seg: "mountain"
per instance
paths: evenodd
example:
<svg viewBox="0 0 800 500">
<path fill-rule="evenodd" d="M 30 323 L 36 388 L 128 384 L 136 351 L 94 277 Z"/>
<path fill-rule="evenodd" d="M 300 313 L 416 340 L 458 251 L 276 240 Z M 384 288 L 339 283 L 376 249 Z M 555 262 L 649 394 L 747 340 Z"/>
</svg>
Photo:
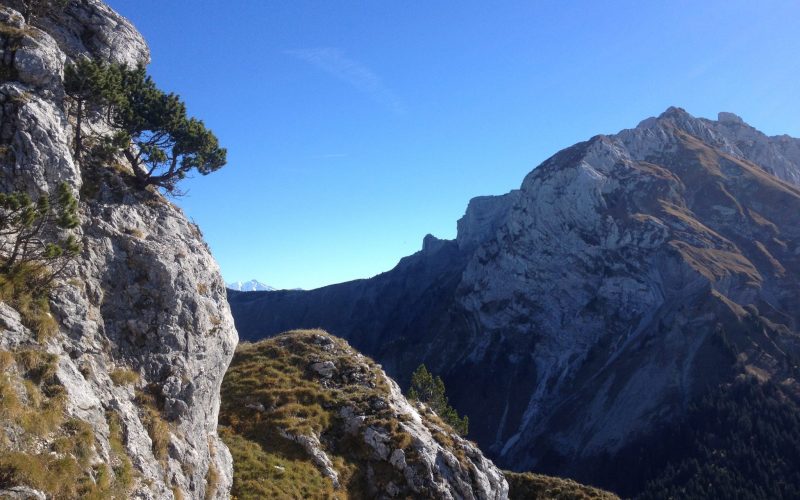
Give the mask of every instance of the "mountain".
<svg viewBox="0 0 800 500">
<path fill-rule="evenodd" d="M 727 439 L 705 440 L 685 429 L 696 415 L 748 414 L 750 418 L 767 418 L 764 429 L 780 428 L 776 422 L 787 422 L 786 435 L 797 432 L 792 402 L 800 396 L 797 369 L 800 343 L 800 140 L 785 136 L 767 137 L 731 113 L 720 113 L 718 120 L 699 119 L 678 108 L 613 135 L 600 135 L 556 153 L 526 176 L 520 188 L 507 194 L 473 199 L 458 224 L 458 237 L 452 241 L 426 236 L 421 251 L 401 260 L 394 269 L 375 277 L 307 291 L 281 291 L 268 294 L 228 294 L 240 337 L 254 341 L 292 328 L 323 327 L 377 360 L 403 386 L 421 362 L 444 377 L 453 406 L 470 417 L 471 435 L 498 464 L 516 470 L 540 469 L 605 486 L 629 496 L 646 495 L 649 485 L 726 489 L 737 480 L 746 492 L 790 496 L 800 481 L 787 484 L 777 471 L 760 476 L 747 465 L 749 458 L 756 462 L 800 465 L 800 459 L 775 444 L 732 463 L 733 453 L 702 454 Z M 780 411 L 755 414 L 740 395 L 749 393 L 769 406 L 784 400 Z M 697 487 L 701 462 L 727 472 Z M 627 471 L 627 478 L 615 477 L 603 464 Z M 764 484 L 747 481 L 758 476 Z"/>
<path fill-rule="evenodd" d="M 252 279 L 252 280 L 245 282 L 240 281 L 227 283 L 227 289 L 243 292 L 264 291 L 275 291 L 276 289 L 259 281 Z"/>
<path fill-rule="evenodd" d="M 74 110 L 64 97 L 64 65 L 81 58 L 134 65 L 149 63 L 148 46 L 132 25 L 99 0 L 71 0 L 67 2 L 0 1 L 0 123 L 0 191 L 2 195 L 0 299 L 0 498 L 228 498 L 232 479 L 231 454 L 217 434 L 219 388 L 237 343 L 222 276 L 197 227 L 158 191 L 138 188 L 121 162 L 78 162 L 73 155 Z M 62 261 L 48 250 L 58 267 L 51 283 L 47 264 L 31 258 L 27 248 L 13 266 L 7 247 L 34 231 L 33 244 L 44 244 L 66 235 L 47 218 L 30 213 L 35 223 L 16 235 L 11 214 L 24 194 L 42 210 L 42 200 L 52 199 L 50 207 L 75 199 L 75 227 L 68 230 L 79 244 L 77 257 Z M 104 128 L 88 115 L 84 125 L 101 134 Z M 36 3 L 28 21 L 20 13 Z"/>
</svg>

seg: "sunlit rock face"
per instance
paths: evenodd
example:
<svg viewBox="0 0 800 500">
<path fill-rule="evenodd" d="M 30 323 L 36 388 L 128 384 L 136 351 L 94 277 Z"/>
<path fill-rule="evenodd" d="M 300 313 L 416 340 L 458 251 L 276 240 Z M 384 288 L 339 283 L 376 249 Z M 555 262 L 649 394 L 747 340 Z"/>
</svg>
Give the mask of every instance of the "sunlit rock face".
<svg viewBox="0 0 800 500">
<path fill-rule="evenodd" d="M 79 57 L 136 65 L 150 61 L 146 43 L 131 24 L 98 0 L 71 0 L 64 9 L 26 22 L 20 12 L 20 1 L 0 1 L 0 39 L 4 79 L 0 84 L 2 158 L 0 184 L 3 191 L 24 190 L 35 198 L 51 192 L 64 181 L 80 199 L 82 253 L 68 268 L 62 283 L 54 290 L 50 306 L 60 330 L 43 348 L 58 356 L 57 382 L 66 390 L 68 415 L 91 425 L 95 439 L 92 462 L 116 465 L 120 457 L 111 459 L 109 415 L 118 414 L 124 434 L 125 451 L 136 472 L 130 495 L 137 498 L 169 498 L 181 495 L 191 498 L 227 498 L 231 483 L 232 467 L 229 453 L 216 434 L 220 384 L 238 339 L 225 297 L 225 288 L 219 270 L 199 232 L 178 209 L 157 193 L 132 188 L 123 175 L 109 166 L 83 170 L 72 156 L 73 124 L 64 98 L 63 75 L 65 65 Z M 1 350 L 41 349 L 33 332 L 24 327 L 16 310 L 2 304 L 0 346 Z M 166 425 L 166 457 L 154 457 L 153 435 L 147 428 L 142 393 L 156 401 L 154 409 Z M 111 375 L 122 369 L 137 373 L 139 378 L 132 384 L 116 383 Z"/>
<path fill-rule="evenodd" d="M 601 453 L 610 453 L 681 413 L 696 395 L 745 371 L 771 378 L 796 391 L 796 381 L 787 375 L 788 359 L 798 353 L 800 245 L 800 141 L 786 136 L 767 137 L 731 113 L 721 113 L 717 121 L 696 118 L 677 107 L 612 136 L 597 136 L 557 153 L 527 175 L 520 188 L 505 195 L 473 199 L 459 225 L 455 242 L 427 237 L 423 250 L 402 260 L 395 269 L 376 277 L 303 292 L 228 294 L 241 336 L 255 339 L 296 327 L 323 327 L 379 360 L 402 384 L 421 361 L 444 377 L 453 405 L 470 416 L 471 435 L 504 466 L 521 469 L 537 466 L 564 473 Z"/>
</svg>

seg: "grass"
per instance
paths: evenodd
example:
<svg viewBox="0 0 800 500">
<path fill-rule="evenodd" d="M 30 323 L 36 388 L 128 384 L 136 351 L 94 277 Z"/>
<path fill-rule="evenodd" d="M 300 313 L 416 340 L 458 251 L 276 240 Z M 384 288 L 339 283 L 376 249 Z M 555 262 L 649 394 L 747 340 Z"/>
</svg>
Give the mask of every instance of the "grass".
<svg viewBox="0 0 800 500">
<path fill-rule="evenodd" d="M 140 377 L 138 373 L 130 369 L 126 368 L 120 368 L 112 371 L 109 375 L 114 384 L 121 386 L 128 385 L 135 385 L 140 381 Z"/>
<path fill-rule="evenodd" d="M 65 391 L 55 378 L 57 357 L 40 351 L 30 350 L 14 352 L 5 351 L 2 356 L 3 373 L 0 377 L 0 415 L 5 420 L 18 426 L 28 435 L 34 437 L 42 437 L 52 432 L 64 421 Z"/>
<path fill-rule="evenodd" d="M 136 401 L 141 411 L 140 417 L 152 441 L 152 451 L 155 457 L 162 465 L 166 470 L 166 465 L 168 457 L 168 448 L 171 438 L 171 431 L 169 425 L 164 419 L 161 413 L 158 402 L 152 391 L 136 390 Z"/>
<path fill-rule="evenodd" d="M 108 412 L 106 418 L 109 428 L 109 442 L 111 454 L 111 464 L 116 481 L 116 492 L 120 498 L 125 498 L 131 487 L 135 479 L 135 471 L 126 450 L 124 442 L 123 426 L 121 418 L 116 412 Z"/>
<path fill-rule="evenodd" d="M 249 439 L 236 432 L 231 428 L 223 426 L 218 431 L 234 457 L 234 482 L 231 495 L 238 500 L 269 498 L 304 499 L 327 499 L 336 498 L 336 493 L 330 481 L 297 449 L 286 449 L 286 443 L 260 443 L 253 439 Z"/>
<path fill-rule="evenodd" d="M 180 487 L 176 486 L 172 486 L 171 489 L 173 496 L 174 500 L 184 500 L 185 496 L 183 491 Z"/>
<path fill-rule="evenodd" d="M 145 239 L 145 233 L 139 229 L 137 228 L 126 228 L 125 230 L 124 228 L 124 233 L 133 237 L 137 239 Z"/>
<path fill-rule="evenodd" d="M 0 26 L 0 35 L 11 38 L 21 38 L 24 36 L 34 36 L 36 32 L 34 28 L 30 26 L 26 26 L 22 28 L 18 28 L 14 26 L 4 24 Z M 11 47 L 12 50 L 16 50 L 16 47 Z"/>
<path fill-rule="evenodd" d="M 390 481 L 404 489 L 405 480 L 388 462 L 375 459 L 359 435 L 347 434 L 338 413 L 342 407 L 352 407 L 356 414 L 365 416 L 364 425 L 382 429 L 389 437 L 391 449 L 403 449 L 408 464 L 413 467 L 417 456 L 413 446 L 414 437 L 404 430 L 401 419 L 386 405 L 374 405 L 375 398 L 386 399 L 390 388 L 379 366 L 368 358 L 359 355 L 344 341 L 319 330 L 302 330 L 290 332 L 256 343 L 241 343 L 222 384 L 219 434 L 231 451 L 234 460 L 233 497 L 238 499 L 277 498 L 297 499 L 370 498 L 376 496 L 369 484 L 382 491 Z M 509 474 L 513 498 L 596 499 L 613 499 L 613 495 L 569 481 L 530 474 Z M 341 488 L 335 489 L 330 479 L 324 476 L 300 446 L 280 435 L 281 430 L 318 437 L 338 474 Z M 454 453 L 469 471 L 469 460 L 459 443 L 459 436 L 432 411 L 424 411 L 420 406 L 420 413 L 439 444 Z M 317 362 L 332 362 L 336 369 L 330 378 L 322 377 L 310 367 Z M 399 497 L 425 497 L 401 490 Z"/>
<path fill-rule="evenodd" d="M 503 472 L 509 484 L 509 500 L 619 500 L 617 496 L 609 492 L 580 484 L 572 480 L 552 477 L 528 472 L 524 473 Z"/>
</svg>

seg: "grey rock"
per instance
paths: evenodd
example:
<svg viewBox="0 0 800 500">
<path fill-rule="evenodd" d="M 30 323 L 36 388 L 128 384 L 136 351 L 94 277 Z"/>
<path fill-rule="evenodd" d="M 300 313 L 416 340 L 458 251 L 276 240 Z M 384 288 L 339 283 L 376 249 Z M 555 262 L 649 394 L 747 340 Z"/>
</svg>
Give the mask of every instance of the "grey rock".
<svg viewBox="0 0 800 500">
<path fill-rule="evenodd" d="M 336 366 L 333 362 L 329 361 L 322 362 L 318 362 L 312 363 L 309 367 L 312 371 L 325 378 L 330 378 L 334 376 L 337 372 Z"/>
<path fill-rule="evenodd" d="M 383 403 L 395 417 L 401 430 L 411 436 L 414 455 L 413 465 L 408 463 L 403 449 L 393 447 L 391 439 L 383 429 L 371 426 L 364 427 L 365 416 L 356 414 L 350 407 L 341 408 L 339 412 L 348 433 L 357 435 L 371 452 L 373 460 L 388 462 L 406 482 L 402 489 L 443 499 L 505 499 L 508 495 L 508 485 L 500 470 L 480 452 L 477 446 L 435 423 L 427 414 L 433 414 L 423 405 L 414 406 L 405 398 L 396 382 L 381 374 L 390 390 Z M 395 484 L 391 487 L 385 485 L 380 492 L 391 497 L 401 491 L 400 485 Z M 435 435 L 447 435 L 449 440 L 453 443 L 452 447 L 445 446 L 436 439 Z M 460 460 L 454 453 L 456 449 L 464 450 L 464 459 Z"/>
<path fill-rule="evenodd" d="M 332 480 L 333 486 L 337 489 L 341 487 L 337 473 L 330 458 L 324 450 L 317 436 L 313 435 L 299 435 L 289 433 L 283 430 L 279 430 L 281 436 L 300 445 L 324 475 Z"/>
<path fill-rule="evenodd" d="M 65 56 L 50 35 L 35 28 L 29 28 L 32 32 L 22 39 L 15 53 L 13 68 L 17 71 L 19 81 L 24 84 L 51 89 L 57 89 L 62 79 Z"/>
<path fill-rule="evenodd" d="M 13 487 L 7 488 L 0 490 L 0 499 L 9 500 L 46 500 L 46 496 L 43 492 L 24 486 L 15 486 Z"/>
</svg>

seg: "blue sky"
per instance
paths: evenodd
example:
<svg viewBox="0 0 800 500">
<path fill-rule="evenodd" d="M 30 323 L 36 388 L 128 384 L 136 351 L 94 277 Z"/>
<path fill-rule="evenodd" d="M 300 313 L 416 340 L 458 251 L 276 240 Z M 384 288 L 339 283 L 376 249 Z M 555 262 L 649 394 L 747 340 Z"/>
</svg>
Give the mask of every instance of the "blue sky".
<svg viewBox="0 0 800 500">
<path fill-rule="evenodd" d="M 151 74 L 162 88 L 181 94 L 192 114 L 204 120 L 229 150 L 229 165 L 216 173 L 184 182 L 188 194 L 176 202 L 200 225 L 228 281 L 256 278 L 277 287 L 313 287 L 379 274 L 420 248 L 425 233 L 453 239 L 457 221 L 473 196 L 504 193 L 519 186 L 525 174 L 557 150 L 599 133 L 613 133 L 677 105 L 696 115 L 715 118 L 717 111 L 732 111 L 767 133 L 800 136 L 800 31 L 800 3 L 793 1 L 457 1 L 403 2 L 397 1 L 109 0 L 143 32 L 152 50 Z"/>
</svg>

